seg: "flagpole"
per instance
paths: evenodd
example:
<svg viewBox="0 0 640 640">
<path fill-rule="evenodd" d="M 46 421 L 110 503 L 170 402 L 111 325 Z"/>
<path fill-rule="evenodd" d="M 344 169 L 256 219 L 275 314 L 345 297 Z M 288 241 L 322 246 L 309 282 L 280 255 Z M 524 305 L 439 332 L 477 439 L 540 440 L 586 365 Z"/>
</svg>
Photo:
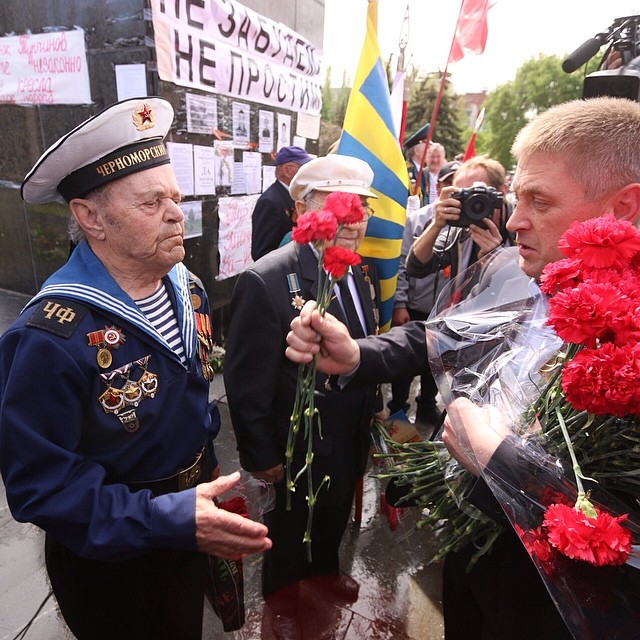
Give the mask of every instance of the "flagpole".
<svg viewBox="0 0 640 640">
<path fill-rule="evenodd" d="M 458 18 L 456 22 L 448 56 L 444 71 L 442 74 L 439 90 L 437 94 L 427 135 L 419 170 L 414 187 L 413 195 L 416 195 L 420 185 L 427 153 L 430 145 L 440 105 L 446 82 L 449 62 L 456 38 L 456 34 L 457 26 L 460 20 L 465 0 L 461 0 Z"/>
<path fill-rule="evenodd" d="M 405 51 L 409 38 L 409 5 L 407 4 L 405 15 L 399 38 L 399 44 L 400 54 L 398 59 L 397 72 L 403 74 L 403 94 L 402 109 L 400 129 L 398 137 L 400 145 L 403 145 L 406 123 L 406 116 L 408 101 L 410 93 L 410 82 L 408 82 L 406 75 Z"/>
</svg>

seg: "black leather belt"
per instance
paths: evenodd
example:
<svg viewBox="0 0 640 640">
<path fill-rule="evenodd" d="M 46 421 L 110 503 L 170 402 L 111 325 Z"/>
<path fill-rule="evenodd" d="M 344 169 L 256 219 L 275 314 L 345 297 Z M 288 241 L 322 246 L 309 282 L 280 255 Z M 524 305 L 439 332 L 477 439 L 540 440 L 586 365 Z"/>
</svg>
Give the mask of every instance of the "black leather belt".
<svg viewBox="0 0 640 640">
<path fill-rule="evenodd" d="M 198 453 L 194 461 L 188 468 L 182 469 L 177 473 L 171 476 L 152 481 L 130 482 L 124 483 L 133 491 L 137 491 L 145 489 L 150 489 L 155 496 L 181 491 L 195 486 L 200 482 L 209 480 L 210 473 L 209 464 L 208 447 L 206 444 L 202 450 Z"/>
</svg>

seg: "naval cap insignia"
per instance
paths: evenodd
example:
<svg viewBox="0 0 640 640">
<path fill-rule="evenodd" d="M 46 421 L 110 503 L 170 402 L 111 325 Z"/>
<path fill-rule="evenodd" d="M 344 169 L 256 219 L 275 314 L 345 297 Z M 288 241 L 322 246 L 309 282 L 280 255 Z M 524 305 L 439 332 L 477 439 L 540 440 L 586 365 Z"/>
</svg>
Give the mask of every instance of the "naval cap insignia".
<svg viewBox="0 0 640 640">
<path fill-rule="evenodd" d="M 149 104 L 143 102 L 136 106 L 132 117 L 135 128 L 139 131 L 143 131 L 155 127 L 155 114 L 152 108 Z"/>
</svg>

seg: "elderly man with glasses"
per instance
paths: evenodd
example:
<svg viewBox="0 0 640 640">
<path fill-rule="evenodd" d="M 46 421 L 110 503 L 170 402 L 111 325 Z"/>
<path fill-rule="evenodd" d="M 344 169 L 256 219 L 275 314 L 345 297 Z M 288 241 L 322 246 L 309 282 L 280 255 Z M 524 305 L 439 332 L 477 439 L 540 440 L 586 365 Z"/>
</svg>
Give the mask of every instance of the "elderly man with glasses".
<svg viewBox="0 0 640 640">
<path fill-rule="evenodd" d="M 275 484 L 276 508 L 264 515 L 273 543 L 273 551 L 265 555 L 263 566 L 263 593 L 270 612 L 273 631 L 278 638 L 301 638 L 301 620 L 306 628 L 313 617 L 309 611 L 302 613 L 298 593 L 303 580 L 305 594 L 319 590 L 337 600 L 351 602 L 357 600 L 359 585 L 350 577 L 340 572 L 339 547 L 349 520 L 357 480 L 363 475 L 368 457 L 370 430 L 376 396 L 375 385 L 336 394 L 327 390 L 328 376 L 318 374 L 317 397 L 322 433 L 315 433 L 313 468 L 316 488 L 326 474 L 332 478 L 328 487 L 320 490 L 313 517 L 311 562 L 307 561 L 303 540 L 308 514 L 305 486 L 293 493 L 291 510 L 286 509 L 285 451 L 296 386 L 297 366 L 285 358 L 286 337 L 291 322 L 307 300 L 316 299 L 319 287 L 318 256 L 313 246 L 290 243 L 263 257 L 239 277 L 232 297 L 224 376 L 230 410 L 242 466 L 256 478 Z M 360 195 L 366 212 L 359 223 L 346 225 L 340 231 L 335 244 L 356 252 L 365 234 L 369 215 L 365 200 L 377 197 L 370 189 L 374 173 L 366 162 L 352 157 L 333 154 L 311 160 L 300 168 L 289 187 L 298 214 L 321 209 L 329 193 L 338 191 Z M 354 337 L 377 333 L 370 274 L 365 267 L 356 266 L 342 279 L 328 310 L 348 323 L 348 305 L 356 312 L 350 329 Z M 307 444 L 300 438 L 295 446 L 292 465 L 294 475 L 303 467 Z"/>
</svg>

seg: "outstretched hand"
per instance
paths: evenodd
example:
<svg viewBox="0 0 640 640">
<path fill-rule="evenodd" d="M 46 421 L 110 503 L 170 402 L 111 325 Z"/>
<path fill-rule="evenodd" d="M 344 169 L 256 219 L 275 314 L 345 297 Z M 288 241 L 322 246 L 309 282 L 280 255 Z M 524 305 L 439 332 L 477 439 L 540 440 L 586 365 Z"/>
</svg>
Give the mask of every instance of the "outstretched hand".
<svg viewBox="0 0 640 640">
<path fill-rule="evenodd" d="M 240 473 L 236 472 L 227 476 L 223 476 L 212 482 L 199 484 L 196 488 L 196 507 L 195 518 L 197 547 L 199 551 L 228 559 L 239 559 L 248 554 L 259 553 L 271 548 L 272 542 L 267 536 L 268 531 L 266 526 L 242 516 L 217 507 L 213 499 L 223 494 L 237 484 L 240 479 Z"/>
<path fill-rule="evenodd" d="M 318 370 L 329 375 L 338 375 L 351 373 L 360 363 L 360 350 L 356 341 L 352 339 L 346 326 L 329 313 L 321 316 L 314 301 L 309 301 L 304 306 L 299 315 L 291 323 L 291 329 L 286 338 L 288 346 L 285 351 L 287 358 L 296 363 L 310 363 L 316 356 L 316 365 Z"/>
</svg>

